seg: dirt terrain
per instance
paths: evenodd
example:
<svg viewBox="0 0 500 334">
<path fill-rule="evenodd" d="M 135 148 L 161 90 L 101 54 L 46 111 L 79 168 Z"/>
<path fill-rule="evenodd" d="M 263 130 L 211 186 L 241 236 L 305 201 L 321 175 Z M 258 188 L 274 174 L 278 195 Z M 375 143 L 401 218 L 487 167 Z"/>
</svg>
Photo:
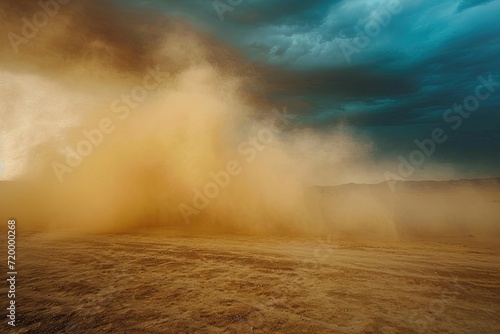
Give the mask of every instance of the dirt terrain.
<svg viewBox="0 0 500 334">
<path fill-rule="evenodd" d="M 18 234 L 17 325 L 12 333 L 325 333 L 500 333 L 500 260 L 498 243 L 479 241 L 472 237 L 460 240 L 456 239 L 369 241 L 338 239 L 333 235 L 314 237 L 264 237 L 231 235 L 205 236 L 168 233 L 73 236 L 42 233 Z M 1 295 L 5 295 L 5 284 Z"/>
</svg>

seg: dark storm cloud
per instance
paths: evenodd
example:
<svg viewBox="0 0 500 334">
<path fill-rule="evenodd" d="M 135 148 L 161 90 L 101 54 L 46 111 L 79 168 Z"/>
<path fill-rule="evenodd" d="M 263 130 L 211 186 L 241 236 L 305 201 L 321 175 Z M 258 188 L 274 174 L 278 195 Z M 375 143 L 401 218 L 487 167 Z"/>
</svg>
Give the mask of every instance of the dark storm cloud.
<svg viewBox="0 0 500 334">
<path fill-rule="evenodd" d="M 216 68 L 225 73 L 236 71 L 241 74 L 246 71 L 246 63 L 242 61 L 240 53 L 222 43 L 212 35 L 195 29 L 183 19 L 169 17 L 158 11 L 145 7 L 143 3 L 135 2 L 131 5 L 140 6 L 140 11 L 112 0 L 101 1 L 91 0 L 71 1 L 57 11 L 55 19 L 39 28 L 33 25 L 37 35 L 29 39 L 25 37 L 23 22 L 27 22 L 37 13 L 43 13 L 39 3 L 27 0 L 3 0 L 0 4 L 0 15 L 5 18 L 0 25 L 6 33 L 3 36 L 4 48 L 0 50 L 0 60 L 13 66 L 48 68 L 52 71 L 63 71 L 83 62 L 101 65 L 106 68 L 141 75 L 146 67 L 165 63 L 171 72 L 177 72 L 189 67 L 194 60 L 175 56 L 179 46 L 178 40 L 195 42 L 206 50 L 202 58 L 195 61 L 208 61 Z M 164 45 L 166 50 L 160 53 L 158 49 Z"/>
<path fill-rule="evenodd" d="M 350 125 L 372 138 L 382 154 L 395 156 L 411 147 L 415 139 L 426 137 L 432 128 L 447 126 L 442 117 L 453 105 L 462 103 L 467 96 L 475 93 L 479 76 L 488 77 L 491 73 L 493 80 L 500 81 L 500 0 L 454 0 L 432 1 L 389 0 L 381 1 L 353 0 L 281 0 L 267 1 L 261 0 L 219 1 L 228 6 L 223 13 L 217 11 L 212 0 L 158 0 L 144 1 L 128 0 L 133 8 L 139 8 L 185 21 L 239 50 L 261 76 L 263 85 L 253 88 L 276 103 L 285 104 L 299 116 L 299 126 L 309 126 L 321 129 L 341 123 Z M 450 141 L 441 147 L 441 153 L 435 158 L 459 163 L 475 160 L 497 169 L 500 163 L 491 151 L 500 149 L 500 109 L 500 89 L 497 90 L 455 131 L 450 136 Z M 129 38 L 134 46 L 128 51 L 131 61 L 136 58 L 135 53 L 143 54 L 144 44 L 133 35 L 122 34 L 123 38 L 114 38 L 123 45 Z M 379 29 L 369 37 L 363 36 L 367 26 L 376 23 L 376 18 L 380 19 Z M 213 62 L 224 62 L 221 57 L 214 55 Z M 105 26 L 92 28 L 99 35 Z"/>
<path fill-rule="evenodd" d="M 374 15 L 384 12 L 390 2 L 346 1 L 332 1 L 327 4 L 318 1 L 316 12 L 310 6 L 302 14 L 284 9 L 280 18 L 272 3 L 268 14 L 255 15 L 253 28 L 246 23 L 236 27 L 239 38 L 234 44 L 246 51 L 249 58 L 259 60 L 280 70 L 266 70 L 269 90 L 281 102 L 289 101 L 302 116 L 300 120 L 306 125 L 320 128 L 342 123 L 347 123 L 364 131 L 377 142 L 383 154 L 396 154 L 411 149 L 415 139 L 424 138 L 436 127 L 450 128 L 444 120 L 444 114 L 455 104 L 462 104 L 464 99 L 473 94 L 480 83 L 478 76 L 488 77 L 491 73 L 496 82 L 500 81 L 500 26 L 496 23 L 500 11 L 500 1 L 447 1 L 432 3 L 421 1 L 401 1 L 402 11 L 391 16 L 389 25 L 381 26 L 380 32 L 371 38 L 367 47 L 361 48 L 347 60 L 340 46 L 343 42 L 351 45 Z M 490 165 L 492 169 L 498 169 L 499 163 L 493 152 L 500 150 L 500 110 L 500 90 L 479 105 L 478 111 L 463 121 L 459 129 L 449 132 L 450 141 L 442 146 L 436 160 L 453 161 L 459 164 L 473 161 Z M 232 24 L 248 10 L 235 8 Z"/>
</svg>

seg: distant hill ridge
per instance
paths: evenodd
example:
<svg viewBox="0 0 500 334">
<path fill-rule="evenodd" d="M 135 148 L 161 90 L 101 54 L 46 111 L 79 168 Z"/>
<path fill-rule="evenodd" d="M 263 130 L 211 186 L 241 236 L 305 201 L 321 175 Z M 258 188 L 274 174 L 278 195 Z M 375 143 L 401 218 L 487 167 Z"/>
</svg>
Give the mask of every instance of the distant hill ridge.
<svg viewBox="0 0 500 334">
<path fill-rule="evenodd" d="M 362 184 L 352 183 L 333 186 L 318 186 L 312 187 L 317 191 L 326 193 L 353 190 L 379 191 L 388 192 L 392 192 L 394 190 L 398 192 L 402 191 L 406 192 L 423 191 L 428 191 L 432 192 L 445 191 L 468 190 L 466 189 L 485 191 L 500 191 L 500 178 L 486 178 L 484 179 L 465 179 L 438 181 L 431 180 L 413 181 L 386 181 L 376 184 Z"/>
</svg>

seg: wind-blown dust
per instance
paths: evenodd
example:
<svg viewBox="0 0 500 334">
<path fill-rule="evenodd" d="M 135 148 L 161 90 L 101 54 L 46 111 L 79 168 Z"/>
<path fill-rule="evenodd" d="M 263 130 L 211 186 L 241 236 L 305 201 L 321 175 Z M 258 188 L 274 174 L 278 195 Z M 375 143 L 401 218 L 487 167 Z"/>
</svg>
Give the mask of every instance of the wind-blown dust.
<svg viewBox="0 0 500 334">
<path fill-rule="evenodd" d="M 66 5 L 34 39 L 19 45 L 19 54 L 14 56 L 12 50 L 2 51 L 2 80 L 10 83 L 1 93 L 6 104 L 2 111 L 2 132 L 10 148 L 9 178 L 30 181 L 32 201 L 16 203 L 19 215 L 31 215 L 30 220 L 34 227 L 105 231 L 156 226 L 185 226 L 210 230 L 265 231 L 313 231 L 322 228 L 322 222 L 315 222 L 304 201 L 304 186 L 313 181 L 307 177 L 321 167 L 337 173 L 348 160 L 362 158 L 368 147 L 356 142 L 340 132 L 329 136 L 294 130 L 286 106 L 273 107 L 246 93 L 251 85 L 257 84 L 257 78 L 236 53 L 179 22 L 160 19 L 153 23 L 144 22 L 140 15 L 112 13 L 106 4 L 87 2 Z M 6 31 L 15 31 L 18 17 L 6 22 Z M 10 2 L 8 6 L 21 8 L 20 4 Z"/>
<path fill-rule="evenodd" d="M 394 197 L 385 199 L 366 191 L 325 203 L 306 188 L 313 185 L 335 184 L 354 180 L 368 164 L 370 144 L 357 139 L 340 127 L 328 133 L 294 129 L 290 106 L 274 106 L 252 93 L 262 82 L 264 76 L 246 63 L 238 53 L 175 19 L 158 18 L 151 22 L 139 13 L 118 12 L 108 2 L 81 1 L 61 6 L 56 15 L 31 38 L 0 51 L 0 81 L 8 84 L 0 87 L 2 131 L 8 179 L 26 181 L 25 189 L 12 189 L 8 195 L 10 207 L 30 228 L 87 231 L 120 231 L 150 227 L 181 228 L 209 231 L 237 231 L 256 233 L 293 233 L 334 231 L 394 236 L 399 234 L 394 213 Z M 21 1 L 5 1 L 0 7 L 5 18 L 1 29 L 21 35 L 22 17 L 30 18 L 40 9 L 36 3 Z"/>
</svg>

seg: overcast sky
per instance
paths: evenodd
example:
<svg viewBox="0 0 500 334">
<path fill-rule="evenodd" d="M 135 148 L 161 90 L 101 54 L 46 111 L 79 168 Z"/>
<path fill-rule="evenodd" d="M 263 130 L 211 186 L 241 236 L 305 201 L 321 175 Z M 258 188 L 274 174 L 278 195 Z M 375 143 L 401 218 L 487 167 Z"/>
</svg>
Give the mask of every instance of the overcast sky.
<svg viewBox="0 0 500 334">
<path fill-rule="evenodd" d="M 168 16 L 180 17 L 242 52 L 249 62 L 266 65 L 270 87 L 266 95 L 278 104 L 284 104 L 301 116 L 297 120 L 299 126 L 327 129 L 338 124 L 346 124 L 376 144 L 375 159 L 397 159 L 399 155 L 408 156 L 416 147 L 414 140 L 430 138 L 434 128 L 442 128 L 448 139 L 438 146 L 431 162 L 465 171 L 472 170 L 486 176 L 500 174 L 500 85 L 500 40 L 500 0 L 443 0 L 439 1 L 399 0 L 376 1 L 364 0 L 240 0 L 205 1 L 201 0 L 136 0 L 131 2 L 133 6 L 151 8 Z M 460 105 L 469 102 L 472 112 L 446 112 L 456 104 Z M 476 88 L 483 83 L 480 76 L 491 84 L 478 90 L 483 99 L 467 98 L 476 94 Z"/>
</svg>

